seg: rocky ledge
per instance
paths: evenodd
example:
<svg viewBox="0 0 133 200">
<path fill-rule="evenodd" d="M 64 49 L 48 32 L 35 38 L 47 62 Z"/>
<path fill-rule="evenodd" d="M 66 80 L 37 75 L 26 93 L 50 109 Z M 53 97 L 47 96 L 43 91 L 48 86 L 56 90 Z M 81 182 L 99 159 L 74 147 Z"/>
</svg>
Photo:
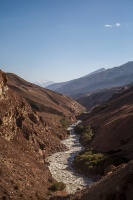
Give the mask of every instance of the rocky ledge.
<svg viewBox="0 0 133 200">
<path fill-rule="evenodd" d="M 0 69 L 0 100 L 4 98 L 6 94 L 6 92 L 8 89 L 7 82 L 7 78 L 5 73 L 3 73 Z"/>
</svg>

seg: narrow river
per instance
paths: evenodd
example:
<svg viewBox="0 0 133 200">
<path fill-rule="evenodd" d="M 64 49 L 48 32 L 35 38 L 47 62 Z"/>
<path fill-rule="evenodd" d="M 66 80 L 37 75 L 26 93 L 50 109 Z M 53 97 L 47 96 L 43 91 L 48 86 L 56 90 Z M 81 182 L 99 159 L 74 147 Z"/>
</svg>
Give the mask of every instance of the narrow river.
<svg viewBox="0 0 133 200">
<path fill-rule="evenodd" d="M 70 136 L 66 139 L 60 142 L 62 143 L 66 146 L 68 150 L 63 152 L 58 152 L 53 154 L 46 159 L 46 161 L 48 164 L 49 169 L 54 179 L 59 182 L 64 182 L 66 185 L 66 191 L 69 193 L 74 193 L 76 190 L 81 189 L 92 182 L 92 179 L 89 178 L 83 175 L 76 172 L 75 171 L 71 166 L 74 156 L 80 152 L 83 148 L 79 142 L 79 135 L 74 133 L 74 127 L 81 121 L 78 121 L 78 122 L 70 126 L 68 129 L 70 132 Z"/>
</svg>

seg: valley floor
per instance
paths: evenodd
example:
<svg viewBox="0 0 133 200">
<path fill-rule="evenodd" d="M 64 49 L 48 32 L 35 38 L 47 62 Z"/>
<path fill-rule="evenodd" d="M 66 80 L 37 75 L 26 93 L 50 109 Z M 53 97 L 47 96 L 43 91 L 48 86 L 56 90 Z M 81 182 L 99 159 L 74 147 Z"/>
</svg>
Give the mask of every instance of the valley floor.
<svg viewBox="0 0 133 200">
<path fill-rule="evenodd" d="M 54 179 L 59 182 L 63 182 L 67 185 L 66 186 L 67 193 L 73 193 L 77 190 L 81 189 L 92 182 L 92 179 L 85 176 L 76 172 L 75 171 L 72 167 L 71 165 L 74 157 L 77 154 L 83 149 L 82 145 L 79 142 L 79 135 L 75 134 L 74 131 L 74 127 L 80 122 L 77 122 L 77 124 L 71 125 L 68 129 L 70 132 L 70 136 L 66 139 L 60 142 L 63 144 L 67 147 L 67 151 L 62 152 L 58 152 L 53 154 L 46 159 L 46 161 L 48 164 L 49 169 Z"/>
</svg>

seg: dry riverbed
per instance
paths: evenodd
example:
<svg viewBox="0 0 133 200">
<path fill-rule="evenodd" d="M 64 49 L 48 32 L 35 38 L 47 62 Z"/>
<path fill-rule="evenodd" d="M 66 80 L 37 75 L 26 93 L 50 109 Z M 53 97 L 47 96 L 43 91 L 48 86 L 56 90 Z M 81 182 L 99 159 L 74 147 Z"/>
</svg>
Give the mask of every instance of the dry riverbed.
<svg viewBox="0 0 133 200">
<path fill-rule="evenodd" d="M 74 156 L 80 152 L 83 148 L 79 142 L 79 137 L 78 135 L 74 133 L 74 126 L 75 126 L 81 121 L 78 121 L 78 122 L 70 126 L 68 129 L 70 132 L 70 136 L 66 139 L 60 142 L 62 143 L 67 147 L 67 151 L 62 152 L 58 152 L 53 154 L 46 159 L 46 161 L 48 164 L 49 169 L 54 179 L 59 182 L 64 182 L 66 185 L 66 191 L 69 193 L 74 193 L 76 190 L 81 189 L 92 182 L 92 179 L 85 176 L 76 172 L 75 171 L 71 166 Z"/>
</svg>

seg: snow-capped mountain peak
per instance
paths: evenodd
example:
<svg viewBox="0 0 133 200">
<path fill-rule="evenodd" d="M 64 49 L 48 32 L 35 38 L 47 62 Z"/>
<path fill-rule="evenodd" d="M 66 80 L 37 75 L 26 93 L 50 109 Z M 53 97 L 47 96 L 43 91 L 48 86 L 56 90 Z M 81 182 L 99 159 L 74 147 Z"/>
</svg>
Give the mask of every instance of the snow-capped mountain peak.
<svg viewBox="0 0 133 200">
<path fill-rule="evenodd" d="M 47 87 L 47 86 L 52 84 L 56 82 L 54 82 L 50 80 L 46 79 L 42 81 L 37 81 L 33 82 L 33 83 L 42 87 Z"/>
</svg>

